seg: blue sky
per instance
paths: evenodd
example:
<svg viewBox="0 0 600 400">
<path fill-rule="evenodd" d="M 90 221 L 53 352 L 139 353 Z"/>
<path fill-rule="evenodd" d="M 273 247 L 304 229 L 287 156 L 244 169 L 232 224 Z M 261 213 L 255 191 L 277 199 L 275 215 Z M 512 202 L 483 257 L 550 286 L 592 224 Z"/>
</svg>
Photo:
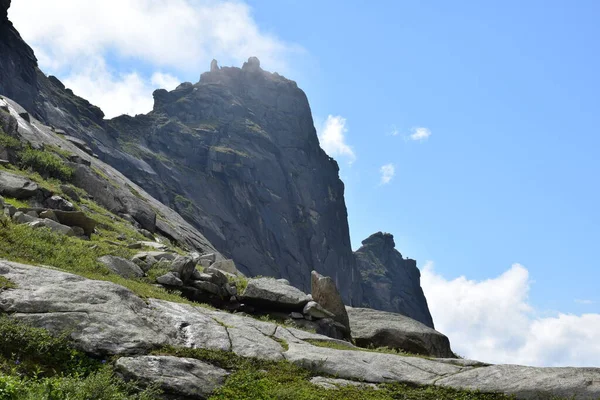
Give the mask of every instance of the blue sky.
<svg viewBox="0 0 600 400">
<path fill-rule="evenodd" d="M 44 70 L 58 75 L 74 90 L 111 113 L 147 111 L 151 104 L 150 90 L 159 86 L 173 87 L 179 81 L 196 81 L 214 56 L 223 65 L 239 65 L 247 56 L 258 55 L 265 69 L 276 70 L 297 81 L 308 95 L 319 134 L 323 136 L 327 119 L 344 123 L 343 142 L 347 153 L 332 154 L 340 163 L 346 194 L 353 248 L 360 247 L 360 241 L 378 230 L 393 233 L 402 255 L 416 259 L 424 272 L 424 287 L 437 325 L 465 355 L 492 361 L 505 361 L 503 353 L 520 362 L 541 365 L 596 365 L 600 355 L 600 297 L 597 285 L 600 275 L 595 251 L 600 241 L 600 189 L 598 185 L 600 137 L 600 48 L 600 3 L 593 1 L 453 1 L 255 1 L 227 3 L 189 0 L 130 0 L 102 8 L 103 2 L 66 0 L 52 7 L 39 0 L 25 0 L 10 14 L 25 38 L 34 46 Z M 120 6 L 128 21 L 116 33 L 99 13 Z M 86 25 L 63 27 L 68 12 L 96 16 Z M 233 15 L 240 17 L 225 25 L 226 39 L 210 24 Z M 494 323 L 521 325 L 516 331 L 505 332 Z M 410 138 L 419 128 L 431 135 L 418 141 Z M 206 21 L 199 25 L 181 21 L 181 15 Z M 387 168 L 389 181 L 382 184 L 381 167 L 392 164 Z M 139 4 L 151 4 L 158 12 L 140 11 Z M 565 352 L 564 346 L 575 348 L 577 341 L 587 348 Z M 476 338 L 487 335 L 480 346 L 471 345 Z M 72 40 L 77 29 L 84 40 Z M 471 310 L 467 317 L 456 308 Z M 94 60 L 94 64 L 83 64 L 80 59 Z M 504 344 L 501 336 L 513 338 Z"/>
</svg>

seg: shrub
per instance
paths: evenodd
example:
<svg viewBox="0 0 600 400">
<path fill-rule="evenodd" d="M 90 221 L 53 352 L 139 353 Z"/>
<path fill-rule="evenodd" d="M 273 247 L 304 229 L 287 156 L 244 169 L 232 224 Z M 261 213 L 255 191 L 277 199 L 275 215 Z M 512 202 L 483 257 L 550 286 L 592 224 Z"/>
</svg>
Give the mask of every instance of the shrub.
<svg viewBox="0 0 600 400">
<path fill-rule="evenodd" d="M 41 174 L 42 176 L 55 178 L 64 181 L 68 181 L 72 179 L 74 172 L 74 170 L 66 165 L 60 158 L 53 153 L 30 148 L 26 148 L 19 153 L 20 162 L 22 167 L 31 169 Z"/>
</svg>

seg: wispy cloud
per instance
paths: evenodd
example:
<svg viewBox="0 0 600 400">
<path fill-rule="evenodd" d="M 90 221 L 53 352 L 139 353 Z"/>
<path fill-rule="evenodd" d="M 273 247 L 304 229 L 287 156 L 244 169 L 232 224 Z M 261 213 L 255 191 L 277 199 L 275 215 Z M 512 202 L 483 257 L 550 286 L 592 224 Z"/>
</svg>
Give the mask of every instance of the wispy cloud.
<svg viewBox="0 0 600 400">
<path fill-rule="evenodd" d="M 330 157 L 346 157 L 350 163 L 354 162 L 356 160 L 356 156 L 353 150 L 346 142 L 346 138 L 345 136 L 348 130 L 346 127 L 346 119 L 340 116 L 329 115 L 319 132 L 319 141 L 322 148 Z"/>
<path fill-rule="evenodd" d="M 432 134 L 430 130 L 424 127 L 416 127 L 418 128 L 413 128 L 412 132 L 409 136 L 410 140 L 417 141 L 423 141 L 428 139 L 431 135 Z"/>
<path fill-rule="evenodd" d="M 422 271 L 422 284 L 437 330 L 446 334 L 450 340 L 454 351 L 466 357 L 494 363 L 506 363 L 545 366 L 597 366 L 600 358 L 600 314 L 589 314 L 577 315 L 558 313 L 551 316 L 546 316 L 534 309 L 528 302 L 528 297 L 531 280 L 527 269 L 519 264 L 515 264 L 500 276 L 480 281 L 470 280 L 463 276 L 455 279 L 447 279 L 434 271 L 433 263 L 428 262 Z"/>
<path fill-rule="evenodd" d="M 575 302 L 579 304 L 588 305 L 596 304 L 595 303 L 595 301 L 587 299 L 575 299 Z"/>
<path fill-rule="evenodd" d="M 380 179 L 380 184 L 383 185 L 388 184 L 392 180 L 395 175 L 395 166 L 391 163 L 384 165 L 380 168 L 380 172 L 381 176 Z"/>
<path fill-rule="evenodd" d="M 251 8 L 242 1 L 180 0 L 64 0 L 57 2 L 42 0 L 12 1 L 10 17 L 26 41 L 34 48 L 42 69 L 66 82 L 75 93 L 87 98 L 102 108 L 109 117 L 124 112 L 132 114 L 149 111 L 152 104 L 152 90 L 158 85 L 172 86 L 172 80 L 161 79 L 161 75 L 182 76 L 193 74 L 197 76 L 208 69 L 210 61 L 215 58 L 223 65 L 240 65 L 250 56 L 257 56 L 265 68 L 285 73 L 291 57 L 302 52 L 299 46 L 285 42 L 271 34 L 261 30 L 253 16 Z M 120 110 L 112 103 L 118 94 L 117 88 L 128 93 L 135 101 Z M 92 74 L 100 70 L 101 76 Z M 111 68 L 118 64 L 118 70 Z M 117 58 L 118 63 L 111 64 Z"/>
</svg>

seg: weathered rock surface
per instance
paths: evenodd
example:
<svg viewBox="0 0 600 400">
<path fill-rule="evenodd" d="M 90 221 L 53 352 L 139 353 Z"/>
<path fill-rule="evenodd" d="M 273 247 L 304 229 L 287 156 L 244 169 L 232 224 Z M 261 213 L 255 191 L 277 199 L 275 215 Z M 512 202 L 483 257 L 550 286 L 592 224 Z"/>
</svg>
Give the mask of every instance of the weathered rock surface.
<svg viewBox="0 0 600 400">
<path fill-rule="evenodd" d="M 4 171 L 0 171 L 0 195 L 11 197 L 18 199 L 28 199 L 35 196 L 39 190 L 39 186 L 31 180 L 16 174 Z"/>
<path fill-rule="evenodd" d="M 277 310 L 302 310 L 304 306 L 309 300 L 308 296 L 300 290 L 292 286 L 283 283 L 271 278 L 249 279 L 246 290 L 242 294 L 242 300 L 246 303 Z"/>
<path fill-rule="evenodd" d="M 515 365 L 495 365 L 482 368 L 476 368 L 456 375 L 443 378 L 436 382 L 436 385 L 475 390 L 503 392 L 507 394 L 514 394 L 519 399 L 535 400 L 548 399 L 555 397 L 571 399 L 600 399 L 600 380 L 598 376 L 600 370 L 596 368 L 538 368 Z"/>
<path fill-rule="evenodd" d="M 106 256 L 101 257 L 97 260 L 104 265 L 113 272 L 117 274 L 126 278 L 143 277 L 144 273 L 141 268 L 131 261 L 117 256 L 106 255 Z"/>
<path fill-rule="evenodd" d="M 223 385 L 228 374 L 225 370 L 195 359 L 166 356 L 143 356 L 139 357 L 123 357 L 117 360 L 116 368 L 126 379 L 138 381 L 141 385 L 146 386 L 156 384 L 168 395 L 198 399 L 208 398 L 216 389 Z"/>
<path fill-rule="evenodd" d="M 68 330 L 77 346 L 92 354 L 142 354 L 161 346 L 168 345 L 221 350 L 231 350 L 240 355 L 276 360 L 285 359 L 321 374 L 336 375 L 342 379 L 371 383 L 400 382 L 458 387 L 473 387 L 483 391 L 498 391 L 517 394 L 517 398 L 532 399 L 533 393 L 541 393 L 547 398 L 552 395 L 577 395 L 578 400 L 594 400 L 600 396 L 600 368 L 537 368 L 513 366 L 483 366 L 474 362 L 450 363 L 445 360 L 427 359 L 356 350 L 339 350 L 311 345 L 307 340 L 336 342 L 335 339 L 242 316 L 183 304 L 151 299 L 146 302 L 121 286 L 108 282 L 91 280 L 51 269 L 0 261 L 0 275 L 11 280 L 18 287 L 0 291 L 0 311 L 57 333 Z M 157 375 L 178 372 L 177 366 L 167 363 L 155 365 L 153 359 L 135 358 L 125 363 L 136 371 L 146 368 L 157 371 Z M 180 374 L 192 380 L 196 374 L 196 365 L 184 368 L 192 375 Z"/>
<path fill-rule="evenodd" d="M 376 389 L 378 385 L 359 382 L 344 379 L 330 378 L 322 377 L 318 376 L 320 377 L 315 377 L 311 378 L 310 382 L 316 385 L 326 389 L 339 389 L 340 387 L 351 386 L 364 386 Z"/>
<path fill-rule="evenodd" d="M 411 353 L 443 358 L 454 357 L 448 338 L 441 333 L 417 321 L 403 315 L 370 309 L 346 307 L 352 332 L 352 336 L 358 346 L 367 348 L 372 347 L 385 347 L 402 350 Z"/>
<path fill-rule="evenodd" d="M 313 300 L 315 301 L 325 309 L 334 315 L 333 319 L 347 329 L 349 338 L 350 334 L 350 325 L 347 312 L 341 297 L 335 284 L 332 278 L 320 275 L 317 271 L 311 271 L 311 292 Z"/>
<path fill-rule="evenodd" d="M 74 230 L 70 227 L 59 223 L 50 219 L 37 219 L 37 220 L 29 223 L 28 225 L 34 228 L 47 228 L 56 233 L 68 236 L 74 236 L 75 234 Z"/>
<path fill-rule="evenodd" d="M 393 235 L 379 232 L 362 241 L 362 246 L 354 253 L 356 258 L 357 266 L 362 277 L 363 295 L 362 307 L 366 307 L 405 315 L 434 329 L 433 321 L 422 289 L 420 285 L 420 272 L 416 266 L 416 261 L 411 259 L 404 259 L 400 253 L 396 250 Z"/>
</svg>

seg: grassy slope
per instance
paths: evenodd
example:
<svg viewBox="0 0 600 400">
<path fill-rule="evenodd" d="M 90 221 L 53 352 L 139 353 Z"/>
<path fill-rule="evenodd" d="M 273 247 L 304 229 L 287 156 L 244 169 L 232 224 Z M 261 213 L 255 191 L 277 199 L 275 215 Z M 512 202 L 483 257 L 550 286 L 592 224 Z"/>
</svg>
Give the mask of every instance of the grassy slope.
<svg viewBox="0 0 600 400">
<path fill-rule="evenodd" d="M 74 349 L 65 337 L 53 338 L 44 330 L 30 327 L 0 316 L 0 400 L 9 399 L 138 399 L 143 400 L 156 398 L 158 392 L 153 388 L 144 390 L 131 383 L 127 384 L 114 375 L 110 361 L 105 365 Z M 90 241 L 58 235 L 46 229 L 33 229 L 25 225 L 16 225 L 6 218 L 0 218 L 0 258 L 26 263 L 47 265 L 92 279 L 111 281 L 126 287 L 142 297 L 190 303 L 178 294 L 155 287 L 152 277 L 161 271 L 149 271 L 149 278 L 126 279 L 112 273 L 96 261 L 98 257 L 109 254 L 130 258 L 134 252 L 126 247 L 127 242 L 144 239 L 131 225 L 87 198 L 77 203 L 69 199 L 98 222 L 97 232 Z M 323 389 L 310 383 L 312 372 L 285 362 L 269 362 L 239 357 L 230 352 L 218 352 L 205 350 L 166 348 L 157 353 L 196 358 L 224 367 L 232 372 L 225 385 L 214 394 L 210 399 L 296 399 L 300 400 L 325 399 L 379 400 L 388 399 L 423 400 L 445 399 L 466 400 L 503 400 L 511 397 L 495 394 L 484 394 L 432 387 L 414 387 L 398 384 L 380 385 L 379 390 L 366 387 L 347 387 L 336 390 Z M 53 192 L 67 198 L 60 188 L 61 180 L 68 180 L 68 173 L 57 160 L 66 155 L 56 151 L 51 157 L 34 154 L 31 161 L 21 169 L 9 167 L 10 171 L 27 176 Z M 8 290 L 15 285 L 4 278 L 0 280 L 0 290 Z M 27 206 L 24 202 L 13 199 L 5 199 L 7 203 L 20 207 Z M 236 283 L 241 290 L 247 282 L 241 280 Z M 122 234 L 128 238 L 120 243 L 117 237 Z M 83 199 L 85 194 L 78 189 Z"/>
</svg>

